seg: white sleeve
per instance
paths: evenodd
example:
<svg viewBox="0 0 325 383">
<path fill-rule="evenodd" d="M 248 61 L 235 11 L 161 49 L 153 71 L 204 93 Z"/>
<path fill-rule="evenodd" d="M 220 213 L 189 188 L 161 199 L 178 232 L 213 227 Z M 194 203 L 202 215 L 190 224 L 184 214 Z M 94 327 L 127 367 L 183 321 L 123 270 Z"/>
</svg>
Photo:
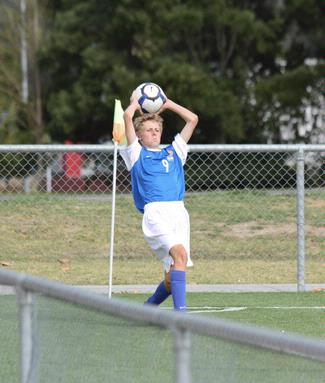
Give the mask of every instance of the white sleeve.
<svg viewBox="0 0 325 383">
<path fill-rule="evenodd" d="M 187 144 L 181 136 L 182 135 L 178 134 L 175 137 L 173 142 L 172 143 L 172 144 L 177 154 L 180 158 L 182 162 L 182 165 L 184 165 L 186 161 L 188 152 L 188 146 Z"/>
<path fill-rule="evenodd" d="M 126 165 L 128 171 L 130 171 L 135 163 L 139 158 L 142 147 L 139 143 L 137 139 L 131 144 L 132 145 L 122 147 L 118 150 L 123 159 Z"/>
</svg>

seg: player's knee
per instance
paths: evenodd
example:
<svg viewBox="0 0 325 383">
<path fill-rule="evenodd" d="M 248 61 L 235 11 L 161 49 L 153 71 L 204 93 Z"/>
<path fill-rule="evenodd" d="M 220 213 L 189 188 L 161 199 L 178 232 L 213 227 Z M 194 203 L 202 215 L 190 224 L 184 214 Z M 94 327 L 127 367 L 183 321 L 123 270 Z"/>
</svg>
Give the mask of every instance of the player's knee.
<svg viewBox="0 0 325 383">
<path fill-rule="evenodd" d="M 187 253 L 183 245 L 176 245 L 171 249 L 170 253 L 174 261 L 174 264 L 175 266 L 180 265 L 186 267 L 188 256 L 187 258 Z"/>
<path fill-rule="evenodd" d="M 182 251 L 179 253 L 177 259 L 178 257 L 178 263 L 182 264 L 182 265 L 186 266 L 187 262 L 187 254 L 184 248 L 184 251 Z"/>
</svg>

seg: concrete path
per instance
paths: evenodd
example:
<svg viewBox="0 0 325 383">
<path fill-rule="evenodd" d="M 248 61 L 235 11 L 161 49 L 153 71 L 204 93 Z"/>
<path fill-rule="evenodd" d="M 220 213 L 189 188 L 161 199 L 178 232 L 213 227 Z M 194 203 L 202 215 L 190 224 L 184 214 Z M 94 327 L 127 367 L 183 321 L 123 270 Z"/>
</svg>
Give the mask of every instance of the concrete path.
<svg viewBox="0 0 325 383">
<path fill-rule="evenodd" d="M 235 285 L 227 284 L 218 284 L 214 285 L 200 284 L 191 284 L 187 285 L 187 292 L 297 292 L 297 284 L 239 284 Z M 153 292 L 157 285 L 112 285 L 112 293 L 144 293 L 148 294 Z M 79 287 L 82 289 L 86 289 L 93 292 L 103 294 L 108 294 L 108 286 L 98 285 L 84 285 Z M 325 283 L 323 284 L 305 284 L 305 291 L 325 291 Z M 0 286 L 0 295 L 7 295 L 15 293 L 12 287 L 6 286 Z"/>
<path fill-rule="evenodd" d="M 297 284 L 241 284 L 236 285 L 226 284 L 217 284 L 213 285 L 203 284 L 187 284 L 187 292 L 297 292 Z M 112 285 L 112 293 L 150 293 L 154 291 L 157 286 L 155 285 Z M 108 286 L 80 286 L 78 287 L 89 289 L 95 292 L 102 293 L 108 293 Z M 325 290 L 325 284 L 309 284 L 305 286 L 305 291 L 310 291 Z"/>
</svg>

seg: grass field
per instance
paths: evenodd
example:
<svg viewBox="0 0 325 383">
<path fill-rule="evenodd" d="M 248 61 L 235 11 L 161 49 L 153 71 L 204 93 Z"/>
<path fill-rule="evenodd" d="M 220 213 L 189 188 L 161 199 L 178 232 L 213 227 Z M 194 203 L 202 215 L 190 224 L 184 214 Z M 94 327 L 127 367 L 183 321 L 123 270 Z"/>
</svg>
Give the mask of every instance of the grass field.
<svg viewBox="0 0 325 383">
<path fill-rule="evenodd" d="M 110 382 L 129 383 L 172 382 L 174 364 L 172 355 L 173 339 L 168 331 L 107 316 L 55 301 L 38 297 L 37 311 L 38 333 L 36 338 L 40 359 L 38 373 L 41 383 L 51 382 L 74 383 Z M 293 332 L 315 337 L 325 339 L 324 292 L 314 293 L 198 293 L 188 294 L 189 315 L 202 315 L 212 317 L 225 318 L 255 325 L 275 328 L 285 332 Z M 192 364 L 193 382 L 230 382 L 253 383 L 257 382 L 310 383 L 322 382 L 325 375 L 325 369 L 323 364 L 307 361 L 302 358 L 273 353 L 199 336 L 192 336 Z M 6 351 L 0 354 L 1 382 L 13 383 L 18 381 L 18 343 L 17 310 L 14 296 L 0 296 L 0 343 L 6 346 Z M 117 297 L 142 303 L 146 299 L 146 295 L 118 295 Z M 171 307 L 170 298 L 163 307 L 167 309 Z"/>
<path fill-rule="evenodd" d="M 296 198 L 293 191 L 226 191 L 188 194 L 185 201 L 191 216 L 191 251 L 195 266 L 189 273 L 189 283 L 296 283 Z M 2 196 L 0 203 L 1 222 L 0 227 L 0 264 L 8 268 L 74 284 L 107 284 L 111 207 L 110 195 L 48 195 L 40 194 L 20 195 Z M 141 227 L 141 215 L 135 210 L 131 197 L 127 195 L 117 195 L 113 284 L 155 283 L 161 278 L 162 268 L 150 251 L 142 236 Z M 306 191 L 305 207 L 306 255 L 306 283 L 323 283 L 324 268 L 323 245 L 325 212 L 323 190 Z"/>
</svg>

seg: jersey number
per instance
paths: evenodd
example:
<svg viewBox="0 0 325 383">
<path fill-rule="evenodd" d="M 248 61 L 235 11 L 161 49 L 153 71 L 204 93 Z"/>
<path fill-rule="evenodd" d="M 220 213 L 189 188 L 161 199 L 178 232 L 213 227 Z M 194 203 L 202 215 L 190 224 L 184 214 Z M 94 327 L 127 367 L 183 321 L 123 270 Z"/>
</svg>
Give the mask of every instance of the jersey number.
<svg viewBox="0 0 325 383">
<path fill-rule="evenodd" d="M 162 160 L 162 165 L 163 165 L 166 171 L 167 174 L 169 171 L 169 164 L 167 160 L 165 159 Z"/>
</svg>

